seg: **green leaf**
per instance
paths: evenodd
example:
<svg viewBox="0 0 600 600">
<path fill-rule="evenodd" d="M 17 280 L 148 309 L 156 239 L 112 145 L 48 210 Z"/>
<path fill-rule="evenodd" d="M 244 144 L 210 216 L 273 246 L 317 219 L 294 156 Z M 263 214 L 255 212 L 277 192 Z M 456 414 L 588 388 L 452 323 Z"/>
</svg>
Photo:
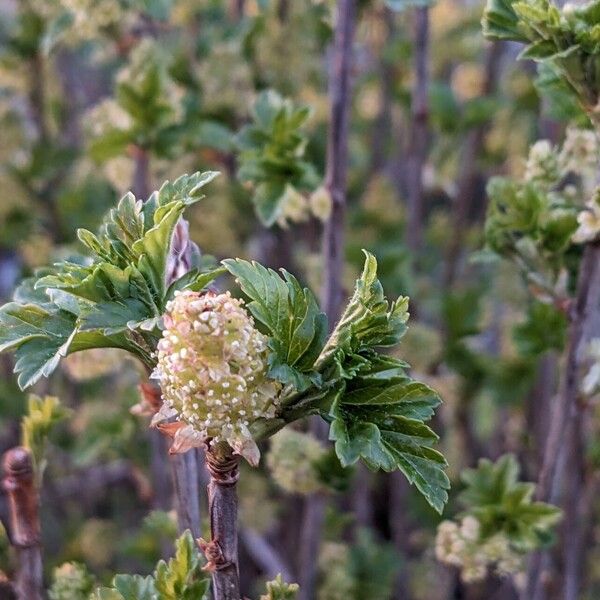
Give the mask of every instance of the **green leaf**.
<svg viewBox="0 0 600 600">
<path fill-rule="evenodd" d="M 36 484 L 40 487 L 46 464 L 45 453 L 48 436 L 55 425 L 70 416 L 72 412 L 70 409 L 63 407 L 57 397 L 49 396 L 42 398 L 31 393 L 28 398 L 27 411 L 21 422 L 21 444 L 30 450 L 35 474 Z"/>
<path fill-rule="evenodd" d="M 559 521 L 561 514 L 559 509 L 551 505 L 533 500 L 534 485 L 530 483 L 522 483 L 518 481 L 520 467 L 514 455 L 503 455 L 495 464 L 487 459 L 480 459 L 477 468 L 463 471 L 461 478 L 466 486 L 459 499 L 469 513 L 476 517 L 481 525 L 481 535 L 483 539 L 501 532 L 505 533 L 514 548 L 521 552 L 529 552 L 545 545 L 555 524 Z"/>
<path fill-rule="evenodd" d="M 323 347 L 327 332 L 327 318 L 319 309 L 314 295 L 306 288 L 302 288 L 296 279 L 283 269 L 283 277 L 255 262 L 251 263 L 240 259 L 229 259 L 222 262 L 228 271 L 235 277 L 241 289 L 250 299 L 248 308 L 256 320 L 267 328 L 270 339 L 269 345 L 273 353 L 270 363 L 270 375 L 285 383 L 291 383 L 299 390 L 306 389 L 317 377 L 313 366 Z"/>
<path fill-rule="evenodd" d="M 243 182 L 253 183 L 255 187 L 253 198 L 256 211 L 263 224 L 270 226 L 274 224 L 281 212 L 287 186 L 300 190 L 312 190 L 317 187 L 319 180 L 313 165 L 303 159 L 308 138 L 301 130 L 311 113 L 307 106 L 297 106 L 290 100 L 282 97 L 272 90 L 266 90 L 259 95 L 253 107 L 253 122 L 243 128 L 236 137 L 236 145 L 240 152 L 238 178 Z"/>
<path fill-rule="evenodd" d="M 402 296 L 396 301 L 391 303 L 385 298 L 382 285 L 377 277 L 377 262 L 374 256 L 368 252 L 364 251 L 366 258 L 362 274 L 356 282 L 355 291 L 330 337 L 319 359 L 320 363 L 324 362 L 340 349 L 347 355 L 355 354 L 366 348 L 393 346 L 397 344 L 407 329 L 406 324 L 409 316 L 408 311 L 408 298 Z"/>
<path fill-rule="evenodd" d="M 551 305 L 539 302 L 534 302 L 529 309 L 526 321 L 516 326 L 513 331 L 513 338 L 520 353 L 526 356 L 537 357 L 544 352 L 551 349 L 561 350 L 565 347 L 568 321 L 566 315 Z"/>
<path fill-rule="evenodd" d="M 160 600 L 156 590 L 152 576 L 143 577 L 138 575 L 116 575 L 113 580 L 113 586 L 120 594 L 124 600 Z"/>
<path fill-rule="evenodd" d="M 113 128 L 107 131 L 100 136 L 94 139 L 88 146 L 88 152 L 91 158 L 98 163 L 104 162 L 112 158 L 123 155 L 126 148 L 129 144 L 133 142 L 133 135 L 131 131 Z"/>
<path fill-rule="evenodd" d="M 124 598 L 117 590 L 109 588 L 103 587 L 95 590 L 90 599 L 91 600 L 124 600 Z"/>
<path fill-rule="evenodd" d="M 359 377 L 356 381 L 351 381 L 345 389 L 340 390 L 330 412 L 331 418 L 330 439 L 334 441 L 337 454 L 344 467 L 362 459 L 370 469 L 381 469 L 385 471 L 401 470 L 410 482 L 416 486 L 431 506 L 440 513 L 448 497 L 449 480 L 444 471 L 447 464 L 443 456 L 431 447 L 437 440 L 437 435 L 423 422 L 429 419 L 440 402 L 439 396 L 427 386 L 413 381 L 409 377 L 391 379 L 387 381 L 370 380 Z"/>
<path fill-rule="evenodd" d="M 194 600 L 203 598 L 209 587 L 209 580 L 201 570 L 200 555 L 190 532 L 186 531 L 176 542 L 176 555 L 167 562 L 163 560 L 158 563 L 154 576 L 156 588 L 162 600 Z"/>
<path fill-rule="evenodd" d="M 259 184 L 256 188 L 253 198 L 257 213 L 263 224 L 268 227 L 272 226 L 276 221 L 280 213 L 282 203 L 285 198 L 285 183 L 277 181 L 267 182 Z"/>
<path fill-rule="evenodd" d="M 488 0 L 485 7 L 482 22 L 483 32 L 485 37 L 493 39 L 527 42 L 528 38 L 524 34 L 522 30 L 516 13 L 513 7 L 516 0 Z"/>
</svg>

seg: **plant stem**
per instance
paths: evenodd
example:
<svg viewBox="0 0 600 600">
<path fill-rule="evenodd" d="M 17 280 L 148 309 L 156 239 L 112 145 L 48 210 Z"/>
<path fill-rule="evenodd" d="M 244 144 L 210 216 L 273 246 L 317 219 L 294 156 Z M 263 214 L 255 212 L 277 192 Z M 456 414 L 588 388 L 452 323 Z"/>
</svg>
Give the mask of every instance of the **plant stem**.
<svg viewBox="0 0 600 600">
<path fill-rule="evenodd" d="M 136 197 L 144 201 L 148 199 L 151 191 L 150 188 L 150 159 L 148 151 L 144 148 L 135 146 L 132 150 L 134 161 L 134 171 L 132 185 L 132 191 Z"/>
<path fill-rule="evenodd" d="M 323 231 L 323 250 L 324 268 L 322 298 L 322 306 L 328 317 L 331 329 L 339 318 L 344 295 L 342 280 L 344 264 L 344 229 L 345 225 L 349 118 L 351 103 L 351 81 L 352 53 L 356 4 L 355 0 L 338 0 L 329 89 L 330 99 L 330 122 L 327 145 L 326 185 L 332 200 L 332 211 Z M 299 575 L 300 583 L 300 600 L 312 600 L 315 596 L 314 590 L 317 570 L 317 561 L 324 517 L 325 503 L 323 496 L 314 494 L 305 500 L 302 522 Z M 317 439 L 327 439 L 327 428 L 324 422 L 315 418 L 310 425 Z"/>
<path fill-rule="evenodd" d="M 544 501 L 552 501 L 559 460 L 567 428 L 574 418 L 576 418 L 580 409 L 577 402 L 579 381 L 578 372 L 578 353 L 587 336 L 586 328 L 600 305 L 600 241 L 586 244 L 580 268 L 576 297 L 570 312 L 570 322 L 565 369 L 561 384 L 561 391 L 554 405 L 545 449 L 543 462 L 537 489 L 537 498 Z"/>
<path fill-rule="evenodd" d="M 206 464 L 210 477 L 208 488 L 208 504 L 211 534 L 211 540 L 207 543 L 200 539 L 200 545 L 209 563 L 204 567 L 212 573 L 213 591 L 214 600 L 240 600 L 238 556 L 237 512 L 238 506 L 236 485 L 239 477 L 239 457 L 235 455 L 228 444 L 222 442 L 213 446 L 206 454 Z"/>
<path fill-rule="evenodd" d="M 555 497 L 560 460 L 564 448 L 567 430 L 579 419 L 582 408 L 578 402 L 579 390 L 579 352 L 590 332 L 592 321 L 600 305 L 600 240 L 585 245 L 579 272 L 577 290 L 569 315 L 570 322 L 565 364 L 560 387 L 560 392 L 554 402 L 544 453 L 541 472 L 536 492 L 537 499 L 551 503 Z M 543 596 L 543 586 L 540 575 L 543 556 L 539 553 L 532 557 L 528 572 L 527 598 L 534 600 Z"/>
<path fill-rule="evenodd" d="M 189 529 L 195 538 L 201 536 L 201 523 L 199 493 L 199 466 L 197 452 L 193 449 L 185 453 L 171 455 L 169 459 L 174 489 L 179 532 L 182 533 Z"/>
<path fill-rule="evenodd" d="M 23 447 L 16 447 L 5 453 L 3 461 L 5 475 L 3 486 L 9 496 L 10 516 L 10 532 L 11 544 L 16 548 L 19 564 L 16 585 L 17 596 L 21 600 L 42 600 L 44 596 L 43 589 L 43 571 L 39 514 L 39 494 L 35 485 L 32 458 L 29 450 Z"/>
<path fill-rule="evenodd" d="M 168 475 L 168 469 L 171 474 L 171 480 L 175 496 L 175 503 L 178 521 L 178 529 L 181 533 L 189 529 L 194 536 L 199 536 L 201 532 L 201 522 L 199 488 L 199 469 L 196 451 L 179 454 L 168 455 L 163 434 L 156 430 L 151 430 L 152 462 L 155 492 L 158 492 L 160 501 L 159 508 L 169 508 L 171 500 L 169 492 L 171 488 Z M 145 403 L 151 410 L 158 411 L 162 402 L 160 388 L 152 383 L 140 384 L 140 391 Z"/>
<path fill-rule="evenodd" d="M 407 158 L 408 210 L 406 228 L 406 244 L 414 255 L 419 249 L 422 243 L 423 209 L 423 170 L 427 157 L 427 151 L 429 134 L 428 127 L 428 86 L 429 26 L 429 6 L 423 6 L 414 8 L 414 27 L 415 33 L 414 54 L 415 81 L 412 93 L 411 122 L 409 134 L 409 152 Z"/>
<path fill-rule="evenodd" d="M 477 198 L 476 190 L 478 161 L 485 139 L 485 135 L 489 127 L 489 121 L 472 129 L 467 135 L 461 159 L 460 173 L 457 184 L 457 192 L 452 214 L 452 230 L 453 234 L 447 251 L 445 269 L 443 277 L 444 289 L 450 290 L 453 286 L 458 270 L 462 247 L 471 209 Z M 495 93 L 499 79 L 501 59 L 504 48 L 502 44 L 494 42 L 487 49 L 485 61 L 485 79 L 482 91 L 482 97 L 489 97 Z"/>
<path fill-rule="evenodd" d="M 328 134 L 326 176 L 326 186 L 332 199 L 332 211 L 330 219 L 326 222 L 323 237 L 324 276 L 323 285 L 323 308 L 328 316 L 332 326 L 339 317 L 340 309 L 343 300 L 342 275 L 344 263 L 344 235 L 346 200 L 346 183 L 348 144 L 348 127 L 351 99 L 350 81 L 351 77 L 353 37 L 354 36 L 355 0 L 339 0 L 338 5 L 329 93 L 331 98 L 330 115 L 330 125 Z"/>
</svg>

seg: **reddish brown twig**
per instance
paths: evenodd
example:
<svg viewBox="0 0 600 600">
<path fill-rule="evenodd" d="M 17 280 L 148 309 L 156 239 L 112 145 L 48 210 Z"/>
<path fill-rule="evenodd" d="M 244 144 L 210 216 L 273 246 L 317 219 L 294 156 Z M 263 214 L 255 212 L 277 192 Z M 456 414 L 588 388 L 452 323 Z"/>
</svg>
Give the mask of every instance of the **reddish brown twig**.
<svg viewBox="0 0 600 600">
<path fill-rule="evenodd" d="M 17 596 L 21 600 L 43 600 L 43 573 L 39 513 L 39 495 L 35 485 L 32 458 L 29 450 L 23 447 L 16 447 L 4 453 L 3 464 L 5 476 L 3 482 L 3 487 L 9 498 L 10 522 L 10 539 L 17 552 L 19 564 L 16 585 Z"/>
<path fill-rule="evenodd" d="M 210 477 L 208 488 L 208 501 L 211 532 L 211 541 L 197 540 L 208 561 L 205 569 L 212 573 L 214 600 L 240 600 L 238 564 L 237 503 L 236 485 L 239 477 L 239 458 L 226 443 L 215 444 L 206 454 L 206 464 Z"/>
</svg>

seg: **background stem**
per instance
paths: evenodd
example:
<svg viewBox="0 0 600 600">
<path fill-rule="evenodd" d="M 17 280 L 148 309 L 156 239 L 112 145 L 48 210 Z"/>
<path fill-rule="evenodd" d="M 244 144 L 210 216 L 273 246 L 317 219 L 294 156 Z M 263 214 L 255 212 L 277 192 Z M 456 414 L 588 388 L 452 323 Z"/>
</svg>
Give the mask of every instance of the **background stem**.
<svg viewBox="0 0 600 600">
<path fill-rule="evenodd" d="M 11 543 L 16 549 L 18 560 L 18 568 L 17 579 L 15 587 L 19 600 L 40 600 L 44 599 L 43 584 L 43 570 L 39 513 L 39 496 L 35 481 L 31 454 L 25 447 L 16 447 L 5 453 L 3 461 L 5 477 L 3 481 L 4 487 L 9 497 L 10 519 L 10 535 Z"/>
</svg>

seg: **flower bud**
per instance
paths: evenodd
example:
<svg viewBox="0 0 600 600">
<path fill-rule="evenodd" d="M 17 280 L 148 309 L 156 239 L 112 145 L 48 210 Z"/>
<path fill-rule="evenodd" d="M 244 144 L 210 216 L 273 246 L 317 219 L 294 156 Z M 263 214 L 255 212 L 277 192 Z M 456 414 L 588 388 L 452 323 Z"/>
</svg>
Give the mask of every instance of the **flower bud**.
<svg viewBox="0 0 600 600">
<path fill-rule="evenodd" d="M 160 427 L 174 436 L 173 452 L 180 452 L 205 443 L 213 444 L 224 441 L 253 464 L 258 463 L 258 450 L 248 426 L 259 418 L 268 419 L 275 417 L 280 384 L 267 377 L 267 338 L 255 328 L 253 320 L 243 307 L 243 302 L 226 293 L 217 295 L 210 292 L 203 294 L 187 290 L 179 293 L 168 303 L 163 336 L 158 345 L 157 356 L 158 360 L 154 375 L 159 381 L 162 390 L 163 406 L 154 421 L 174 417 L 177 421 Z"/>
</svg>

